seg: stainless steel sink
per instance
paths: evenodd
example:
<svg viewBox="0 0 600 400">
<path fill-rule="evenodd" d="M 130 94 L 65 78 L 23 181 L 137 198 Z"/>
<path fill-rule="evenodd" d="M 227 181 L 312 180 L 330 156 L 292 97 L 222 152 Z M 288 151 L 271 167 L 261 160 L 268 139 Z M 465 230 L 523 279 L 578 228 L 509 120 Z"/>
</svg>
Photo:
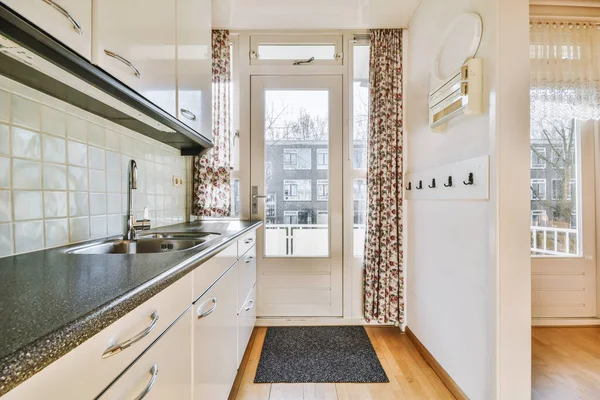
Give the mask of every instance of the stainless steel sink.
<svg viewBox="0 0 600 400">
<path fill-rule="evenodd" d="M 194 248 L 208 242 L 205 238 L 200 239 L 166 238 L 141 238 L 137 240 L 115 240 L 81 246 L 67 251 L 69 254 L 132 254 L 155 253 L 161 253 L 185 250 Z"/>
<path fill-rule="evenodd" d="M 184 239 L 199 240 L 210 241 L 215 239 L 221 235 L 217 233 L 195 232 L 157 232 L 155 233 L 138 233 L 138 239 L 160 238 L 171 239 Z"/>
</svg>

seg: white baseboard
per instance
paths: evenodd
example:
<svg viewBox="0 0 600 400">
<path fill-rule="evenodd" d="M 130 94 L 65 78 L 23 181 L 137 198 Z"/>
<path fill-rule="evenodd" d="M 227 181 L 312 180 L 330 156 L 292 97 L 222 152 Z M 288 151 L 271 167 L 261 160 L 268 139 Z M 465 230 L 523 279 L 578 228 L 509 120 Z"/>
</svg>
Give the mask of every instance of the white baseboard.
<svg viewBox="0 0 600 400">
<path fill-rule="evenodd" d="M 350 325 L 394 326 L 394 324 L 388 324 L 368 323 L 363 319 L 336 318 L 334 317 L 316 317 L 312 318 L 308 317 L 298 317 L 276 318 L 258 317 L 256 321 L 256 326 L 261 327 L 290 326 L 331 326 Z"/>
<path fill-rule="evenodd" d="M 574 326 L 600 326 L 600 318 L 532 318 L 532 327 L 558 327 L 565 326 L 563 327 Z"/>
</svg>

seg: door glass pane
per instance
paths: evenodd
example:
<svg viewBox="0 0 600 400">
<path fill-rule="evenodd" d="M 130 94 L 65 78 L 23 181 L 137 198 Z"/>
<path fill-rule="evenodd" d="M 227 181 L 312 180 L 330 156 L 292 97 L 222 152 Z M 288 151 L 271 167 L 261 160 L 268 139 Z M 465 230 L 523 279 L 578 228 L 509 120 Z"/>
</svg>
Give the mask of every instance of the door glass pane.
<svg viewBox="0 0 600 400">
<path fill-rule="evenodd" d="M 265 237 L 265 257 L 326 257 L 329 253 L 329 193 L 328 188 L 329 162 L 329 96 L 328 90 L 265 90 L 265 188 L 266 194 Z"/>
<path fill-rule="evenodd" d="M 369 59 L 370 45 L 354 45 L 354 68 L 353 91 L 353 137 L 354 141 L 353 160 L 353 168 L 358 169 L 364 169 L 367 165 L 367 147 L 369 116 Z"/>
<path fill-rule="evenodd" d="M 581 252 L 581 228 L 577 218 L 580 213 L 579 195 L 580 191 L 580 159 L 578 155 L 579 137 L 579 126 L 574 120 L 566 122 L 556 121 L 531 122 L 531 133 L 531 252 L 532 256 L 553 257 L 579 256 Z"/>
<path fill-rule="evenodd" d="M 366 226 L 367 206 L 366 202 L 367 198 L 367 194 L 366 179 L 354 179 L 353 184 L 353 248 L 354 256 L 364 256 L 364 251 Z"/>
</svg>

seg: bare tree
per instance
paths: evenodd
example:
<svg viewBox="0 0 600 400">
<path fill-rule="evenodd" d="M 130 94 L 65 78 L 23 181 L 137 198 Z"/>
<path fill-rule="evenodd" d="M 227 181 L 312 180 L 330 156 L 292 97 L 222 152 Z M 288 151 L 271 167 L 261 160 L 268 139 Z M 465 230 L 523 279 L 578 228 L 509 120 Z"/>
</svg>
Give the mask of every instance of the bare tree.
<svg viewBox="0 0 600 400">
<path fill-rule="evenodd" d="M 571 193 L 571 187 L 570 183 L 573 176 L 576 159 L 576 132 L 574 119 L 568 122 L 547 120 L 537 122 L 534 122 L 533 130 L 534 134 L 531 143 L 531 149 L 534 155 L 551 167 L 561 183 L 559 188 L 550 187 L 550 200 L 545 199 L 532 187 L 534 199 L 543 204 L 546 209 L 551 211 L 554 221 L 569 226 L 573 209 L 575 193 Z M 541 152 L 542 148 L 547 150 Z"/>
</svg>

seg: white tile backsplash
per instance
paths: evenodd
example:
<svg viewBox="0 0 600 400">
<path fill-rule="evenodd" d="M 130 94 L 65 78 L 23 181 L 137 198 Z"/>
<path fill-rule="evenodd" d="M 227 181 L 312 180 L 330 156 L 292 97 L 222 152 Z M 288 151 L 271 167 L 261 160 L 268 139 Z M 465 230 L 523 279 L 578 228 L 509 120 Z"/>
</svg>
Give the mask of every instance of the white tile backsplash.
<svg viewBox="0 0 600 400">
<path fill-rule="evenodd" d="M 41 162 L 17 159 L 13 158 L 12 161 L 12 187 L 18 189 L 42 189 L 41 175 L 42 177 L 41 168 Z"/>
<path fill-rule="evenodd" d="M 34 159 L 40 159 L 41 155 L 41 145 L 40 134 L 23 128 L 12 127 L 12 156 L 16 157 Z"/>
<path fill-rule="evenodd" d="M 43 208 L 42 191 L 21 191 L 15 190 L 13 193 L 13 204 L 14 221 L 27 220 L 42 219 L 43 215 Z"/>
<path fill-rule="evenodd" d="M 185 187 L 172 187 L 172 175 L 190 178 L 186 169 L 190 165 L 175 149 L 7 79 L 3 77 L 0 81 L 0 257 L 25 252 L 123 233 L 126 225 L 128 166 L 130 160 L 135 158 L 138 168 L 138 189 L 134 191 L 134 212 L 139 219 L 145 206 L 149 208 L 153 227 L 187 220 L 188 192 Z"/>
</svg>

